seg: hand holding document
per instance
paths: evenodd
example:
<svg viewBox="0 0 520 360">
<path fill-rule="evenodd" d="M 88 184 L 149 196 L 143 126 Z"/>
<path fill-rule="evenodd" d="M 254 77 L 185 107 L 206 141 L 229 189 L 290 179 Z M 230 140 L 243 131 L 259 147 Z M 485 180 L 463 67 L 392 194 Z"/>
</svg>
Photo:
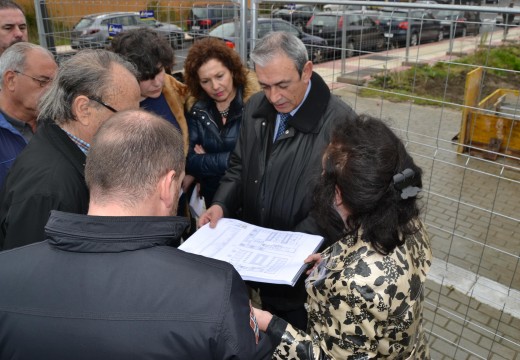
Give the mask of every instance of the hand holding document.
<svg viewBox="0 0 520 360">
<path fill-rule="evenodd" d="M 222 218 L 213 230 L 206 224 L 198 230 L 179 247 L 180 250 L 228 262 L 232 264 L 244 280 L 279 284 L 294 285 L 306 267 L 304 260 L 310 254 L 316 252 L 324 239 L 319 236 L 294 232 L 273 230 L 249 224 L 241 221 Z"/>
</svg>

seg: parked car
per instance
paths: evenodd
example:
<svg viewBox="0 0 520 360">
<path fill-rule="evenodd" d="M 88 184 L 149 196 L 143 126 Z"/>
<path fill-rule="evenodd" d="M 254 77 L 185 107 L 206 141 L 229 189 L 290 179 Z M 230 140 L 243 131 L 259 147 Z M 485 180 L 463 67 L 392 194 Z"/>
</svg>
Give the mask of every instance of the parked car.
<svg viewBox="0 0 520 360">
<path fill-rule="evenodd" d="M 516 13 L 518 14 L 513 14 L 513 16 L 512 17 L 510 13 L 511 20 L 510 18 L 510 26 L 516 26 L 520 25 L 520 13 Z M 504 18 L 502 14 L 498 14 L 495 21 L 497 25 L 503 26 L 504 24 Z"/>
<path fill-rule="evenodd" d="M 410 45 L 414 46 L 427 41 L 441 41 L 444 37 L 444 33 L 440 21 L 435 18 L 432 13 L 425 10 L 419 10 L 415 9 L 408 11 L 409 10 L 398 9 L 392 10 L 390 9 L 381 11 L 377 20 L 378 24 L 382 27 L 385 36 L 391 43 L 399 46 L 406 44 L 406 39 L 408 28 L 410 28 Z"/>
<path fill-rule="evenodd" d="M 385 44 L 385 37 L 380 27 L 365 12 L 337 12 L 325 11 L 314 15 L 309 21 L 305 28 L 305 32 L 322 37 L 327 40 L 328 46 L 337 49 L 341 49 L 342 43 L 343 27 L 345 23 L 346 47 L 346 56 L 351 57 L 357 54 L 358 56 L 364 50 L 382 50 Z"/>
<path fill-rule="evenodd" d="M 87 15 L 81 18 L 71 31 L 71 46 L 73 49 L 92 48 L 103 48 L 107 46 L 112 38 L 109 33 L 109 25 L 118 25 L 122 27 L 121 31 L 134 29 L 142 27 L 150 27 L 167 37 L 173 49 L 182 47 L 185 35 L 182 29 L 176 25 L 172 24 L 162 23 L 152 18 L 141 18 L 140 12 L 109 12 L 107 13 L 100 13 Z"/>
<path fill-rule="evenodd" d="M 327 50 L 327 42 L 323 38 L 305 33 L 290 23 L 282 19 L 262 18 L 257 19 L 257 33 L 254 38 L 259 39 L 272 31 L 283 31 L 292 33 L 299 37 L 305 45 L 309 54 L 309 59 L 315 62 L 321 62 Z M 228 21 L 212 29 L 207 35 L 223 39 L 230 48 L 236 48 L 236 41 L 238 41 L 240 32 L 239 26 L 239 22 Z M 247 37 L 251 40 L 251 21 L 247 21 Z M 247 52 L 249 54 L 251 50 L 249 40 Z"/>
<path fill-rule="evenodd" d="M 284 5 L 281 9 L 274 10 L 272 13 L 272 18 L 279 18 L 287 21 L 293 24 L 302 30 L 313 15 L 318 10 L 315 5 L 309 4 L 304 5 L 296 4 L 292 4 L 288 5 Z"/>
<path fill-rule="evenodd" d="M 450 37 L 450 31 L 453 31 L 453 36 L 465 36 L 469 34 L 477 35 L 479 33 L 482 20 L 481 20 L 479 12 L 473 11 L 444 10 L 443 10 L 439 10 L 435 16 L 441 23 L 445 37 Z"/>
<path fill-rule="evenodd" d="M 223 22 L 234 18 L 237 11 L 237 8 L 231 3 L 225 3 L 227 4 L 194 5 L 190 10 L 187 22 L 187 28 L 190 35 L 195 36 L 208 33 L 209 29 Z"/>
<path fill-rule="evenodd" d="M 355 5 L 335 4 L 327 4 L 323 6 L 323 11 L 332 11 L 330 12 L 339 11 L 365 11 L 369 10 L 369 7 L 364 5 Z"/>
</svg>

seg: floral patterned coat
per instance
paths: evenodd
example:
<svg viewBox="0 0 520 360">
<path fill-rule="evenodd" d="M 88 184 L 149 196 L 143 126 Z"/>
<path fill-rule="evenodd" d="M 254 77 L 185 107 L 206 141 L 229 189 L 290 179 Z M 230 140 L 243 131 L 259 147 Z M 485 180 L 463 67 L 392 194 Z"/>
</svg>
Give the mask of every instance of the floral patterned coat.
<svg viewBox="0 0 520 360">
<path fill-rule="evenodd" d="M 308 297 L 307 307 L 309 315 L 308 329 L 307 333 L 296 329 L 281 319 L 274 317 L 267 330 L 268 335 L 282 340 L 274 352 L 274 359 L 370 359 L 374 358 L 397 359 L 429 359 L 429 349 L 423 329 L 423 319 L 422 314 L 425 279 L 430 267 L 432 257 L 429 240 L 422 222 L 416 221 L 420 231 L 406 238 L 405 243 L 386 256 L 376 252 L 371 244 L 349 235 L 322 252 L 323 260 L 309 276 L 306 282 Z"/>
</svg>

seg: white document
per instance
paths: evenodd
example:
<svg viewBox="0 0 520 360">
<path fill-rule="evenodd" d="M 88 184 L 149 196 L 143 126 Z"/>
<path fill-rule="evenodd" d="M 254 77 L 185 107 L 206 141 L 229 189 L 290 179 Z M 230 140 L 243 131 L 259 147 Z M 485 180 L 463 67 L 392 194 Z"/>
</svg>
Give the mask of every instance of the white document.
<svg viewBox="0 0 520 360">
<path fill-rule="evenodd" d="M 198 230 L 178 248 L 184 251 L 224 261 L 232 264 L 244 280 L 278 284 L 294 285 L 306 267 L 303 261 L 309 255 L 316 252 L 324 239 L 319 236 L 287 231 L 278 231 L 260 227 L 236 220 L 223 218 L 219 220 L 216 227 L 212 230 L 207 223 Z"/>
</svg>

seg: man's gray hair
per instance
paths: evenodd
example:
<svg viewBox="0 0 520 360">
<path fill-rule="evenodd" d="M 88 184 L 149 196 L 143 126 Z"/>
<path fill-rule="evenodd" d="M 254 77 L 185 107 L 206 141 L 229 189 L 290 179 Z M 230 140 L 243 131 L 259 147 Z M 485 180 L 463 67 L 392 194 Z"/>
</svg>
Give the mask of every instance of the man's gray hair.
<svg viewBox="0 0 520 360">
<path fill-rule="evenodd" d="M 0 10 L 7 9 L 17 9 L 21 11 L 24 15 L 25 17 L 25 13 L 22 7 L 18 4 L 13 1 L 9 0 L 0 0 Z"/>
<path fill-rule="evenodd" d="M 2 88 L 4 73 L 10 70 L 15 71 L 24 72 L 25 68 L 25 64 L 27 57 L 27 53 L 31 50 L 38 50 L 49 55 L 50 57 L 54 59 L 53 54 L 49 51 L 41 46 L 26 42 L 20 42 L 12 45 L 5 50 L 0 57 L 0 89 Z"/>
<path fill-rule="evenodd" d="M 135 66 L 118 55 L 114 53 L 104 50 L 83 50 L 64 62 L 61 63 L 56 76 L 48 91 L 44 94 L 40 102 L 40 112 L 38 117 L 38 121 L 52 121 L 58 124 L 63 124 L 71 121 L 75 121 L 75 115 L 72 110 L 72 105 L 75 99 L 80 95 L 102 99 L 113 84 L 114 80 L 112 76 L 112 67 L 116 64 L 120 65 L 126 69 L 137 78 L 138 74 Z"/>
<path fill-rule="evenodd" d="M 89 189 L 91 198 L 97 203 L 117 202 L 128 207 L 134 207 L 154 192 L 161 177 L 174 169 L 178 182 L 184 170 L 185 162 L 182 137 L 179 131 L 170 123 L 156 115 L 142 110 L 129 110 L 115 114 L 102 125 L 94 137 L 87 158 L 85 173 L 86 182 Z"/>
<path fill-rule="evenodd" d="M 278 31 L 280 32 L 271 32 L 259 40 L 250 56 L 251 61 L 256 65 L 263 67 L 267 65 L 274 57 L 280 54 L 284 54 L 290 58 L 294 63 L 298 72 L 301 76 L 305 65 L 308 61 L 308 53 L 306 48 L 302 41 L 292 33 Z"/>
</svg>

